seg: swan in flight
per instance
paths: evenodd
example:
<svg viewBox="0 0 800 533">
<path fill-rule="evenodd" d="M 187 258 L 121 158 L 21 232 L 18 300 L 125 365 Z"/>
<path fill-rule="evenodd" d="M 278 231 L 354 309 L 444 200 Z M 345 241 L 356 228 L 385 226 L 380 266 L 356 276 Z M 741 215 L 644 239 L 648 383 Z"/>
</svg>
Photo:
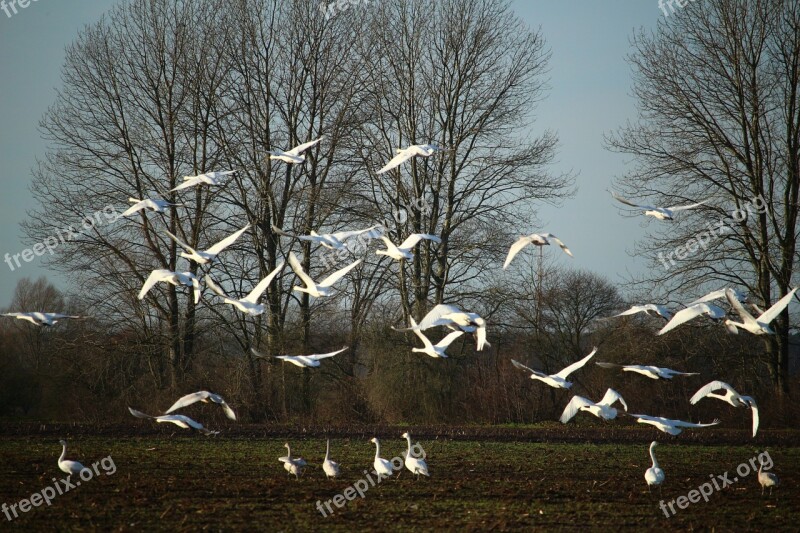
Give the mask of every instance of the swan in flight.
<svg viewBox="0 0 800 533">
<path fill-rule="evenodd" d="M 704 423 L 693 423 L 677 420 L 640 414 L 629 414 L 627 415 L 637 419 L 637 423 L 649 424 L 654 426 L 661 431 L 674 436 L 678 435 L 682 432 L 684 428 L 697 428 L 714 426 L 720 423 L 719 419 L 715 419 L 712 423 L 702 424 Z"/>
<path fill-rule="evenodd" d="M 768 472 L 762 472 L 764 464 L 760 459 L 759 461 L 760 464 L 758 472 L 758 480 L 762 488 L 762 496 L 764 495 L 764 491 L 766 487 L 770 487 L 770 496 L 772 495 L 772 491 L 774 487 L 780 484 L 778 477 L 774 473 Z"/>
<path fill-rule="evenodd" d="M 299 292 L 304 292 L 314 297 L 324 297 L 328 296 L 332 293 L 331 288 L 332 285 L 347 274 L 351 270 L 361 263 L 360 259 L 341 269 L 335 272 L 317 284 L 303 269 L 299 261 L 293 252 L 289 253 L 289 264 L 295 273 L 305 285 L 305 287 L 296 286 L 292 289 Z"/>
<path fill-rule="evenodd" d="M 621 203 L 643 210 L 645 215 L 653 217 L 660 220 L 674 220 L 674 214 L 677 212 L 690 209 L 695 208 L 706 203 L 708 200 L 683 206 L 673 206 L 664 208 L 645 205 L 636 204 L 612 192 L 612 196 Z"/>
<path fill-rule="evenodd" d="M 548 375 L 530 368 L 520 363 L 513 359 L 511 361 L 514 366 L 527 371 L 531 373 L 530 379 L 539 380 L 555 388 L 560 388 L 569 389 L 573 384 L 565 379 L 573 372 L 582 367 L 594 356 L 597 351 L 597 347 L 594 347 L 590 354 L 578 361 L 568 366 L 556 374 Z"/>
<path fill-rule="evenodd" d="M 752 434 L 755 438 L 759 424 L 759 413 L 757 405 L 754 399 L 749 396 L 743 396 L 734 390 L 729 384 L 719 381 L 712 381 L 699 389 L 690 399 L 690 403 L 694 405 L 700 400 L 706 397 L 715 398 L 726 402 L 735 407 L 749 407 L 752 412 Z M 712 393 L 718 390 L 726 390 L 724 395 Z"/>
<path fill-rule="evenodd" d="M 202 265 L 209 263 L 215 259 L 217 255 L 235 242 L 244 232 L 248 230 L 251 226 L 249 224 L 220 241 L 204 251 L 197 251 L 170 232 L 166 231 L 170 238 L 187 252 L 181 252 L 181 256 Z"/>
<path fill-rule="evenodd" d="M 413 254 L 412 249 L 423 239 L 432 241 L 441 244 L 441 240 L 438 236 L 430 234 L 411 234 L 398 246 L 393 243 L 390 239 L 385 236 L 381 235 L 380 238 L 387 246 L 387 250 L 377 250 L 376 255 L 384 255 L 399 261 L 404 259 L 409 260 L 413 259 Z"/>
<path fill-rule="evenodd" d="M 429 157 L 438 151 L 442 151 L 442 149 L 435 145 L 431 144 L 426 144 L 422 145 L 411 145 L 404 149 L 400 148 L 396 149 L 396 155 L 383 167 L 376 174 L 382 174 L 390 170 L 398 167 L 408 160 L 416 156 L 425 157 Z"/>
<path fill-rule="evenodd" d="M 410 317 L 411 329 L 422 341 L 425 347 L 421 348 L 412 347 L 412 352 L 424 353 L 434 358 L 447 358 L 446 351 L 450 344 L 457 338 L 464 334 L 464 332 L 460 330 L 451 332 L 434 346 L 426 335 L 419 331 L 418 326 L 414 319 Z"/>
<path fill-rule="evenodd" d="M 706 315 L 715 320 L 719 320 L 726 317 L 726 312 L 716 305 L 708 303 L 696 303 L 675 313 L 673 317 L 656 335 L 662 335 L 691 320 L 702 315 Z"/>
<path fill-rule="evenodd" d="M 164 414 L 168 414 L 174 411 L 200 401 L 204 403 L 214 403 L 220 405 L 229 419 L 236 420 L 236 415 L 232 409 L 220 395 L 206 391 L 199 391 L 182 397 L 173 404 Z"/>
<path fill-rule="evenodd" d="M 715 301 L 721 299 L 726 299 L 726 289 L 721 289 L 707 294 L 704 296 L 688 304 L 690 306 L 695 304 Z M 731 289 L 739 302 L 743 304 L 747 302 L 748 296 L 744 293 L 736 289 Z"/>
<path fill-rule="evenodd" d="M 652 441 L 649 448 L 649 451 L 652 462 L 652 466 L 646 470 L 644 477 L 648 485 L 648 490 L 650 491 L 652 486 L 659 486 L 659 489 L 665 478 L 664 471 L 660 468 L 655 456 L 654 450 L 657 445 L 657 441 Z"/>
<path fill-rule="evenodd" d="M 150 199 L 144 199 L 142 200 L 134 198 L 129 198 L 129 202 L 134 204 L 120 215 L 120 217 L 127 217 L 135 213 L 144 209 L 149 209 L 155 212 L 164 213 L 167 207 L 174 206 L 180 206 L 184 204 L 171 203 L 165 200 L 157 199 L 156 200 Z"/>
<path fill-rule="evenodd" d="M 402 438 L 406 438 L 408 447 L 404 462 L 407 469 L 419 478 L 420 475 L 424 475 L 430 477 L 427 464 L 423 458 L 419 458 L 411 456 L 411 438 L 410 433 L 406 432 L 402 434 Z"/>
<path fill-rule="evenodd" d="M 667 368 L 645 365 L 622 365 L 605 362 L 596 362 L 597 365 L 603 368 L 621 368 L 625 371 L 638 373 L 652 379 L 671 379 L 675 376 L 688 376 L 699 375 L 699 373 L 693 373 L 681 372 Z"/>
<path fill-rule="evenodd" d="M 228 171 L 210 172 L 194 176 L 185 176 L 183 183 L 172 189 L 171 192 L 178 191 L 193 187 L 202 185 L 217 186 L 222 186 L 225 176 L 235 173 L 235 169 Z"/>
<path fill-rule="evenodd" d="M 288 355 L 272 356 L 274 357 L 291 363 L 300 367 L 319 367 L 322 359 L 332 357 L 348 349 L 345 347 L 337 351 L 323 354 L 303 355 L 294 356 Z M 258 358 L 268 359 L 269 357 L 258 352 L 255 348 L 251 348 L 251 352 Z"/>
<path fill-rule="evenodd" d="M 792 298 L 800 287 L 796 287 L 790 291 L 771 307 L 762 313 L 758 318 L 754 318 L 743 306 L 739 301 L 732 289 L 726 289 L 726 296 L 733 309 L 738 313 L 741 318 L 742 322 L 736 322 L 732 320 L 726 319 L 725 323 L 728 330 L 732 333 L 738 333 L 738 327 L 756 335 L 767 334 L 775 334 L 775 331 L 769 325 L 789 304 Z"/>
<path fill-rule="evenodd" d="M 198 304 L 202 292 L 198 278 L 192 272 L 175 272 L 165 269 L 156 269 L 150 273 L 138 295 L 138 299 L 142 300 L 144 297 L 156 283 L 162 282 L 166 282 L 175 286 L 182 285 L 194 287 L 194 303 Z"/>
<path fill-rule="evenodd" d="M 476 350 L 481 351 L 486 347 L 491 346 L 486 339 L 486 321 L 476 313 L 464 312 L 455 306 L 448 304 L 439 304 L 426 314 L 426 315 L 416 327 L 404 328 L 392 328 L 398 331 L 423 331 L 433 327 L 441 326 L 445 326 L 453 330 L 460 330 L 467 333 L 474 333 L 476 340 Z"/>
<path fill-rule="evenodd" d="M 219 433 L 218 431 L 210 431 L 198 422 L 184 415 L 176 415 L 172 414 L 168 415 L 152 416 L 129 407 L 128 409 L 133 416 L 145 419 L 154 419 L 158 423 L 172 423 L 184 429 L 190 429 L 198 431 L 206 435 L 215 435 Z"/>
<path fill-rule="evenodd" d="M 601 419 L 608 420 L 616 418 L 617 414 L 617 409 L 612 407 L 615 402 L 619 401 L 627 412 L 627 405 L 621 395 L 613 389 L 609 388 L 602 399 L 596 403 L 577 395 L 572 398 L 564 410 L 559 420 L 565 424 L 575 416 L 580 411 L 586 411 Z"/>
<path fill-rule="evenodd" d="M 524 248 L 530 244 L 537 246 L 541 246 L 550 245 L 550 241 L 556 243 L 565 253 L 571 257 L 574 257 L 572 253 L 561 240 L 554 235 L 549 233 L 543 233 L 541 234 L 533 234 L 520 237 L 510 248 L 506 259 L 503 266 L 504 271 L 509 265 L 515 256 Z"/>
<path fill-rule="evenodd" d="M 340 465 L 330 459 L 330 439 L 327 439 L 326 452 L 322 467 L 328 479 L 338 477 L 340 473 Z"/>
<path fill-rule="evenodd" d="M 654 312 L 666 320 L 669 321 L 673 316 L 666 306 L 653 304 L 645 304 L 643 305 L 634 305 L 629 309 L 611 317 L 626 316 L 644 312 L 645 314 L 650 315 L 650 312 Z"/>
<path fill-rule="evenodd" d="M 289 444 L 287 443 L 284 445 L 287 449 L 287 456 L 277 459 L 284 464 L 284 468 L 290 474 L 288 475 L 294 474 L 299 481 L 300 474 L 301 476 L 307 463 L 302 457 L 292 458 Z"/>
<path fill-rule="evenodd" d="M 337 250 L 347 249 L 347 241 L 348 239 L 362 235 L 367 239 L 379 238 L 383 232 L 383 226 L 379 224 L 361 230 L 343 231 L 327 234 L 318 234 L 312 230 L 310 235 L 298 235 L 287 233 L 276 226 L 272 225 L 273 232 L 279 235 L 316 243 L 328 249 Z"/>
<path fill-rule="evenodd" d="M 227 296 L 218 284 L 208 275 L 205 276 L 205 283 L 216 294 L 223 298 L 223 302 L 234 306 L 242 312 L 251 316 L 256 316 L 265 312 L 266 308 L 265 304 L 257 302 L 273 280 L 284 268 L 284 262 L 281 262 L 277 267 L 255 286 L 249 294 L 241 299 L 234 299 Z"/>
<path fill-rule="evenodd" d="M 78 474 L 86 468 L 79 462 L 65 459 L 66 454 L 67 444 L 66 440 L 62 440 L 59 441 L 62 446 L 62 452 L 58 460 L 58 465 L 61 471 L 71 475 L 74 474 Z"/>
<path fill-rule="evenodd" d="M 82 319 L 88 317 L 75 315 L 69 315 L 58 313 L 32 312 L 10 312 L 8 313 L 3 313 L 2 316 L 6 316 L 30 322 L 35 325 L 40 326 L 52 326 L 64 319 Z"/>
<path fill-rule="evenodd" d="M 316 145 L 323 140 L 324 136 L 319 138 L 299 145 L 287 151 L 283 151 L 279 149 L 268 151 L 270 160 L 279 160 L 291 164 L 300 164 L 304 163 L 306 157 L 303 152 Z"/>
<path fill-rule="evenodd" d="M 369 441 L 375 443 L 376 447 L 376 452 L 373 467 L 377 475 L 384 477 L 391 477 L 393 474 L 393 467 L 390 461 L 380 457 L 380 444 L 378 438 L 373 438 Z"/>
</svg>

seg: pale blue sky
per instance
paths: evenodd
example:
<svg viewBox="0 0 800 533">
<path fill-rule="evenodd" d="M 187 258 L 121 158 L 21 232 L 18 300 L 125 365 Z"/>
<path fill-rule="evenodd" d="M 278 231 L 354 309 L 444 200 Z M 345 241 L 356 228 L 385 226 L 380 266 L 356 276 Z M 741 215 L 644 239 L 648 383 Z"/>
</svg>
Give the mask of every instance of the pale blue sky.
<svg viewBox="0 0 800 533">
<path fill-rule="evenodd" d="M 517 0 L 512 3 L 520 16 L 534 28 L 540 27 L 552 52 L 549 96 L 539 105 L 534 131 L 554 129 L 560 137 L 559 159 L 553 170 L 576 172 L 577 194 L 559 209 L 544 207 L 539 213 L 546 225 L 529 231 L 550 231 L 566 242 L 576 255 L 571 265 L 589 269 L 620 282 L 627 271 L 638 272 L 646 267 L 644 259 L 628 257 L 627 252 L 642 234 L 641 219 L 621 217 L 607 192 L 612 178 L 623 173 L 625 157 L 603 150 L 602 135 L 635 117 L 635 101 L 630 97 L 631 71 L 624 58 L 630 52 L 629 39 L 635 28 L 653 28 L 661 15 L 656 1 L 626 0 L 599 2 L 592 0 Z M 28 189 L 35 160 L 46 152 L 38 130 L 38 121 L 52 101 L 59 86 L 64 50 L 83 25 L 97 21 L 117 0 L 70 1 L 38 0 L 9 18 L 0 10 L 0 182 L 4 188 L 0 200 L 0 256 L 22 252 L 20 223 L 26 216 L 26 211 L 36 207 Z M 59 286 L 64 286 L 54 274 L 40 269 L 39 258 L 11 272 L 5 262 L 0 262 L 0 305 L 8 305 L 18 279 L 45 274 Z"/>
</svg>

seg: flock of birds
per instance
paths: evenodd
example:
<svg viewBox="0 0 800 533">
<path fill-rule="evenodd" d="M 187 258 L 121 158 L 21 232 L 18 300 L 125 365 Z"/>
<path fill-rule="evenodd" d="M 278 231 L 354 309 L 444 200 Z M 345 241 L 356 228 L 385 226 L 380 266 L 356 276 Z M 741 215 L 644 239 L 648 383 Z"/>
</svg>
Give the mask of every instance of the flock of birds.
<svg viewBox="0 0 800 533">
<path fill-rule="evenodd" d="M 752 315 L 745 307 L 746 297 L 736 290 L 729 288 L 713 292 L 691 303 L 673 314 L 663 305 L 651 304 L 637 305 L 615 316 L 624 316 L 639 313 L 654 313 L 668 321 L 657 335 L 662 335 L 702 315 L 722 322 L 727 331 L 735 335 L 741 329 L 757 335 L 774 334 L 770 324 L 788 305 L 798 288 L 793 289 L 765 311 L 750 303 L 757 316 Z M 435 358 L 446 358 L 449 345 L 465 333 L 473 333 L 478 351 L 488 348 L 485 319 L 473 312 L 466 312 L 451 304 L 438 304 L 418 323 L 411 317 L 409 327 L 394 329 L 414 332 L 424 345 L 411 350 Z M 242 298 L 227 295 L 207 271 L 202 283 L 197 275 L 189 271 L 153 270 L 145 280 L 138 295 L 141 301 L 158 282 L 191 287 L 195 303 L 200 301 L 204 285 L 227 304 L 248 315 L 254 316 L 265 312 L 265 305 L 258 302 L 266 289 L 284 269 L 283 261 Z M 296 235 L 273 226 L 272 230 L 277 235 L 314 243 L 328 249 L 348 250 L 348 240 L 357 237 L 382 240 L 386 248 L 375 253 L 399 261 L 412 260 L 415 247 L 423 240 L 440 243 L 441 239 L 435 235 L 418 233 L 409 235 L 399 246 L 385 236 L 380 225 L 364 229 L 323 234 Z M 695 423 L 641 414 L 627 414 L 627 403 L 618 392 L 609 388 L 598 403 L 577 395 L 569 401 L 560 418 L 565 424 L 583 410 L 605 420 L 615 419 L 619 412 L 613 405 L 620 403 L 628 416 L 671 435 L 677 435 L 687 428 L 701 428 L 720 424 L 718 419 L 710 423 Z M 207 391 L 200 391 L 181 398 L 162 415 L 153 416 L 129 407 L 132 416 L 172 424 L 209 435 L 219 433 L 207 429 L 200 423 L 175 411 L 197 402 L 211 402 L 220 405 L 229 419 L 236 420 L 236 415 L 221 396 Z M 316 298 L 330 297 L 333 292 L 333 285 L 361 263 L 361 258 L 317 282 L 304 270 L 294 252 L 288 254 L 289 265 L 302 284 L 292 288 Z M 689 401 L 692 405 L 704 398 L 716 398 L 736 407 L 750 408 L 752 412 L 752 434 L 756 435 L 759 423 L 758 407 L 753 397 L 741 395 L 725 382 L 715 380 L 700 388 Z M 221 253 L 252 227 L 248 224 L 205 250 L 195 249 L 178 236 L 165 230 L 166 235 L 182 249 L 181 256 L 201 267 L 209 267 Z M 553 375 L 538 371 L 512 359 L 514 366 L 530 373 L 530 377 L 558 389 L 568 389 L 573 385 L 566 378 L 585 365 L 598 352 L 595 347 L 589 354 Z M 536 233 L 521 237 L 511 245 L 503 266 L 505 270 L 518 254 L 529 245 L 540 247 L 555 244 L 567 255 L 574 256 L 561 240 L 551 233 Z M 618 368 L 654 379 L 671 379 L 675 376 L 692 376 L 697 374 L 652 366 L 598 362 L 602 368 Z M 413 157 L 429 157 L 443 149 L 431 144 L 400 148 L 394 157 L 376 173 L 381 174 L 398 167 Z M 222 187 L 234 170 L 186 176 L 183 182 L 170 192 L 179 192 L 198 186 Z M 614 194 L 615 199 L 659 220 L 673 220 L 676 213 L 699 206 L 706 202 L 682 206 L 662 207 L 640 205 Z M 322 136 L 286 151 L 272 150 L 268 158 L 291 164 L 302 164 L 306 160 L 304 152 L 322 141 Z M 14 312 L 3 315 L 28 321 L 39 326 L 51 326 L 63 319 L 86 318 L 58 313 Z M 168 208 L 182 205 L 159 199 L 130 199 L 132 206 L 120 216 L 128 217 L 147 210 L 163 214 Z M 305 355 L 276 355 L 272 356 L 304 368 L 320 367 L 321 360 L 343 353 L 348 347 L 329 353 Z M 425 460 L 411 455 L 411 435 L 403 433 L 409 445 L 404 464 L 416 476 L 429 475 Z M 279 458 L 288 473 L 299 478 L 307 464 L 303 458 L 293 456 L 287 442 L 287 456 Z M 655 440 L 649 448 L 653 464 L 644 474 L 648 487 L 660 486 L 665 477 L 654 456 Z M 374 468 L 377 474 L 392 475 L 391 463 L 380 457 L 380 442 L 373 438 L 376 449 Z M 340 475 L 340 465 L 330 459 L 330 441 L 328 441 L 322 468 L 328 478 Z M 453 330 L 435 345 L 422 331 L 442 325 Z M 78 462 L 65 460 L 66 442 L 62 441 L 63 449 L 58 466 L 67 473 L 79 472 L 83 467 Z M 712 302 L 725 298 L 740 320 L 729 319 L 726 311 Z M 765 486 L 777 485 L 777 476 L 759 471 L 759 481 Z M 254 355 L 260 358 L 269 357 L 252 348 Z"/>
</svg>

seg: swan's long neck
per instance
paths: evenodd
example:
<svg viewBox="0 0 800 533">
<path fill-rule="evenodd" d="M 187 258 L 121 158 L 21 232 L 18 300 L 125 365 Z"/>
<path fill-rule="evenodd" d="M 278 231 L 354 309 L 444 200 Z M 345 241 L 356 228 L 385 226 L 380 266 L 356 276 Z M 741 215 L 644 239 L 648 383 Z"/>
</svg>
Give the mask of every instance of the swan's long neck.
<svg viewBox="0 0 800 533">
<path fill-rule="evenodd" d="M 408 448 L 406 457 L 410 457 L 411 453 L 411 439 L 410 435 L 407 435 L 407 440 Z"/>
<path fill-rule="evenodd" d="M 290 461 L 291 459 L 291 450 L 289 445 L 287 445 L 287 457 Z"/>
<path fill-rule="evenodd" d="M 380 445 L 378 440 L 376 438 L 375 442 L 376 446 L 376 451 L 375 458 L 378 459 L 380 454 Z"/>
<path fill-rule="evenodd" d="M 325 461 L 329 460 L 329 456 L 330 442 L 328 438 L 327 442 L 326 451 Z"/>
<path fill-rule="evenodd" d="M 650 448 L 650 454 L 652 461 L 652 467 L 655 468 L 659 468 L 659 466 L 654 453 L 654 448 L 652 445 Z"/>
<path fill-rule="evenodd" d="M 59 458 L 58 462 L 60 463 L 61 462 L 65 459 L 66 451 L 66 444 L 63 444 L 62 447 L 62 453 Z"/>
</svg>

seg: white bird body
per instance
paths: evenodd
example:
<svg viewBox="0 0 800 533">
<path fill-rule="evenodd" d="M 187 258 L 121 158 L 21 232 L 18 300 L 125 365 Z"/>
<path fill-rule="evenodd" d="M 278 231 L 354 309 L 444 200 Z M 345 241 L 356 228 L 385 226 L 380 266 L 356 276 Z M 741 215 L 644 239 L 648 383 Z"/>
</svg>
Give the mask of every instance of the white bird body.
<svg viewBox="0 0 800 533">
<path fill-rule="evenodd" d="M 130 208 L 123 212 L 119 217 L 127 217 L 139 211 L 146 209 L 160 213 L 164 213 L 167 207 L 174 206 L 178 206 L 183 204 L 171 203 L 165 200 L 159 199 L 143 199 L 129 198 L 129 202 L 133 204 Z"/>
<path fill-rule="evenodd" d="M 432 241 L 441 244 L 441 240 L 438 236 L 430 234 L 410 234 L 399 246 L 394 244 L 390 239 L 383 235 L 379 238 L 386 244 L 387 250 L 377 250 L 376 255 L 384 255 L 396 260 L 409 260 L 413 259 L 413 253 L 412 249 L 423 239 Z"/>
<path fill-rule="evenodd" d="M 670 320 L 672 317 L 671 313 L 666 306 L 653 304 L 645 304 L 641 305 L 633 305 L 631 308 L 616 315 L 613 317 L 626 316 L 643 312 L 649 315 L 651 311 L 654 312 L 666 320 Z"/>
<path fill-rule="evenodd" d="M 697 423 L 693 423 L 677 420 L 640 414 L 629 414 L 632 418 L 637 418 L 637 422 L 640 423 L 652 425 L 661 431 L 669 434 L 675 436 L 682 432 L 684 428 L 696 428 L 713 426 L 719 424 L 718 418 L 712 422 L 707 424 Z"/>
<path fill-rule="evenodd" d="M 652 460 L 652 466 L 646 470 L 644 477 L 648 485 L 648 489 L 650 490 L 652 486 L 660 486 L 663 482 L 665 478 L 664 471 L 659 466 L 654 453 L 654 449 L 657 445 L 657 441 L 652 441 L 649 450 L 650 456 Z"/>
<path fill-rule="evenodd" d="M 733 387 L 726 383 L 717 380 L 709 383 L 700 388 L 690 399 L 690 403 L 694 405 L 700 400 L 706 397 L 715 398 L 726 402 L 734 407 L 749 407 L 752 412 L 752 436 L 756 436 L 759 424 L 759 413 L 757 405 L 753 397 L 740 395 Z M 712 393 L 717 390 L 724 390 L 725 394 L 723 395 Z"/>
<path fill-rule="evenodd" d="M 222 186 L 225 176 L 235 173 L 236 171 L 231 170 L 227 171 L 210 172 L 194 176 L 186 176 L 181 184 L 170 190 L 173 191 L 178 191 L 193 187 L 202 185 L 217 186 Z"/>
<path fill-rule="evenodd" d="M 374 225 L 368 228 L 360 230 L 342 231 L 326 234 L 318 234 L 312 230 L 311 235 L 297 235 L 288 233 L 273 225 L 271 230 L 279 235 L 295 238 L 301 240 L 313 242 L 331 250 L 340 250 L 347 249 L 348 245 L 347 241 L 352 238 L 363 235 L 364 238 L 371 239 L 381 237 L 384 228 L 380 225 Z"/>
<path fill-rule="evenodd" d="M 236 415 L 232 409 L 220 395 L 206 391 L 200 391 L 186 395 L 177 400 L 164 414 L 168 414 L 174 411 L 197 402 L 209 403 L 210 402 L 220 405 L 229 419 L 236 420 Z"/>
<path fill-rule="evenodd" d="M 737 322 L 730 320 L 726 320 L 725 323 L 729 330 L 734 333 L 740 328 L 757 335 L 766 334 L 775 334 L 775 331 L 769 325 L 789 304 L 792 298 L 800 287 L 796 287 L 790 291 L 771 307 L 760 315 L 758 318 L 754 318 L 743 306 L 739 301 L 732 289 L 726 289 L 726 296 L 733 309 L 738 313 L 741 318 L 742 322 Z"/>
<path fill-rule="evenodd" d="M 278 458 L 279 461 L 284 463 L 284 469 L 290 474 L 294 474 L 298 480 L 299 476 L 303 474 L 304 469 L 307 465 L 307 463 L 302 457 L 292 458 L 290 446 L 287 442 L 285 446 L 287 449 L 287 456 Z"/>
<path fill-rule="evenodd" d="M 627 412 L 627 405 L 621 395 L 613 389 L 609 388 L 602 399 L 598 402 L 593 402 L 581 396 L 574 396 L 567 405 L 560 418 L 560 421 L 565 424 L 575 416 L 580 411 L 588 412 L 599 418 L 606 420 L 610 420 L 616 418 L 617 414 L 617 409 L 612 406 L 618 400 Z"/>
<path fill-rule="evenodd" d="M 256 285 L 248 295 L 241 299 L 234 299 L 225 294 L 223 290 L 217 284 L 209 275 L 205 276 L 206 285 L 214 292 L 223 298 L 224 303 L 232 305 L 245 314 L 252 316 L 256 316 L 264 313 L 266 309 L 266 305 L 258 302 L 262 295 L 274 279 L 284 268 L 284 262 L 281 262 L 277 267 Z"/>
<path fill-rule="evenodd" d="M 311 296 L 316 297 L 321 297 L 330 296 L 332 292 L 331 286 L 336 282 L 347 274 L 351 270 L 361 263 L 360 259 L 341 269 L 330 275 L 317 284 L 303 269 L 299 261 L 293 252 L 289 253 L 289 264 L 295 273 L 305 285 L 305 287 L 295 286 L 293 290 L 307 293 Z"/>
<path fill-rule="evenodd" d="M 145 281 L 138 295 L 139 300 L 143 299 L 145 296 L 156 283 L 162 282 L 166 282 L 175 286 L 182 285 L 193 287 L 194 292 L 194 300 L 195 304 L 199 302 L 201 294 L 201 289 L 199 280 L 192 272 L 176 272 L 165 269 L 157 269 L 152 271 Z"/>
<path fill-rule="evenodd" d="M 550 245 L 551 241 L 557 244 L 565 253 L 571 257 L 574 257 L 572 253 L 561 240 L 551 233 L 543 233 L 539 234 L 532 234 L 520 237 L 510 248 L 506 259 L 503 266 L 504 271 L 508 267 L 514 258 L 522 249 L 531 244 L 538 246 L 543 246 Z"/>
<path fill-rule="evenodd" d="M 266 152 L 270 154 L 269 160 L 279 160 L 289 164 L 300 164 L 304 163 L 306 157 L 303 153 L 308 149 L 318 144 L 325 136 L 319 138 L 299 145 L 287 151 L 276 149 Z"/>
<path fill-rule="evenodd" d="M 758 473 L 758 480 L 762 488 L 762 497 L 766 487 L 770 487 L 770 496 L 772 495 L 772 491 L 774 487 L 780 484 L 778 477 L 774 473 L 770 472 L 763 472 L 763 462 L 760 462 Z"/>
<path fill-rule="evenodd" d="M 327 478 L 336 478 L 340 473 L 340 465 L 330 459 L 330 440 L 327 438 L 326 453 L 325 458 L 322 466 Z"/>
<path fill-rule="evenodd" d="M 159 423 L 172 423 L 184 429 L 190 429 L 198 431 L 206 435 L 214 435 L 220 433 L 217 431 L 210 431 L 198 422 L 184 415 L 175 415 L 175 414 L 155 416 L 148 415 L 144 413 L 129 407 L 129 410 L 132 415 L 139 418 L 152 419 Z"/>
<path fill-rule="evenodd" d="M 409 433 L 406 432 L 401 436 L 407 439 L 408 447 L 404 463 L 407 469 L 417 476 L 418 479 L 420 474 L 430 477 L 427 464 L 425 460 L 421 458 L 413 457 L 411 454 L 411 438 Z"/>
<path fill-rule="evenodd" d="M 225 238 L 204 251 L 198 251 L 184 242 L 175 235 L 168 231 L 166 231 L 170 238 L 186 251 L 180 253 L 181 257 L 189 259 L 199 264 L 207 264 L 213 261 L 217 256 L 220 253 L 236 241 L 246 230 L 250 228 L 249 224 Z"/>
<path fill-rule="evenodd" d="M 422 145 L 411 145 L 404 149 L 399 147 L 396 151 L 396 155 L 383 167 L 376 174 L 382 174 L 390 170 L 398 167 L 405 162 L 410 159 L 417 156 L 422 157 L 429 157 L 442 149 L 437 146 L 432 144 L 424 144 Z"/>
<path fill-rule="evenodd" d="M 32 312 L 11 312 L 7 313 L 3 313 L 2 316 L 6 316 L 30 322 L 35 325 L 40 326 L 54 326 L 59 320 L 66 319 L 81 319 L 87 317 L 74 315 L 69 315 L 58 313 Z"/>
<path fill-rule="evenodd" d="M 490 346 L 486 339 L 486 322 L 478 313 L 465 312 L 455 306 L 448 304 L 438 304 L 423 318 L 417 326 L 408 328 L 393 328 L 399 331 L 423 331 L 433 327 L 444 326 L 454 330 L 460 330 L 467 333 L 474 333 L 476 338 L 476 349 L 479 351 L 483 350 L 486 346 Z"/>
<path fill-rule="evenodd" d="M 417 336 L 422 340 L 424 347 L 422 348 L 412 348 L 412 352 L 424 353 L 434 358 L 447 358 L 446 351 L 450 344 L 457 338 L 461 336 L 464 332 L 459 330 L 450 333 L 441 340 L 435 345 L 429 340 L 427 336 L 417 329 L 417 324 L 412 317 L 410 318 L 412 329 Z"/>
<path fill-rule="evenodd" d="M 652 379 L 672 379 L 672 377 L 680 375 L 687 376 L 699 375 L 699 373 L 690 373 L 677 371 L 667 368 L 648 365 L 622 365 L 604 362 L 596 362 L 597 365 L 604 368 L 614 368 L 618 367 L 625 371 L 638 373 Z"/>
<path fill-rule="evenodd" d="M 346 350 L 347 346 L 334 352 L 321 354 L 305 355 L 295 355 L 297 356 L 288 355 L 272 356 L 274 357 L 291 363 L 300 367 L 319 367 L 322 359 L 332 357 Z M 261 354 L 253 348 L 251 348 L 251 352 L 260 358 L 267 358 L 267 356 Z"/>
<path fill-rule="evenodd" d="M 633 207 L 644 210 L 644 214 L 660 220 L 674 220 L 675 213 L 681 211 L 695 208 L 706 203 L 705 201 L 683 206 L 658 207 L 636 204 L 616 194 L 612 193 L 613 197 L 620 202 Z"/>
<path fill-rule="evenodd" d="M 67 442 L 63 439 L 59 441 L 62 446 L 62 453 L 58 460 L 58 465 L 60 469 L 64 472 L 71 475 L 74 474 L 78 474 L 86 468 L 79 462 L 65 459 L 66 453 Z"/>
<path fill-rule="evenodd" d="M 725 318 L 726 312 L 718 306 L 709 303 L 701 302 L 689 306 L 675 313 L 671 320 L 656 334 L 662 335 L 691 320 L 702 315 L 706 315 L 714 320 L 719 320 Z"/>
<path fill-rule="evenodd" d="M 375 458 L 373 463 L 373 467 L 375 471 L 379 476 L 386 477 L 392 477 L 394 470 L 391 462 L 385 459 L 380 457 L 380 444 L 377 438 L 373 438 L 369 441 L 375 443 L 376 447 L 376 451 Z"/>
<path fill-rule="evenodd" d="M 597 346 L 592 351 L 592 352 L 580 360 L 568 366 L 556 374 L 548 375 L 530 368 L 520 363 L 513 359 L 511 361 L 515 367 L 529 371 L 531 374 L 530 378 L 541 381 L 552 387 L 569 389 L 573 384 L 565 379 L 572 373 L 582 367 L 594 356 L 597 351 Z"/>
</svg>

